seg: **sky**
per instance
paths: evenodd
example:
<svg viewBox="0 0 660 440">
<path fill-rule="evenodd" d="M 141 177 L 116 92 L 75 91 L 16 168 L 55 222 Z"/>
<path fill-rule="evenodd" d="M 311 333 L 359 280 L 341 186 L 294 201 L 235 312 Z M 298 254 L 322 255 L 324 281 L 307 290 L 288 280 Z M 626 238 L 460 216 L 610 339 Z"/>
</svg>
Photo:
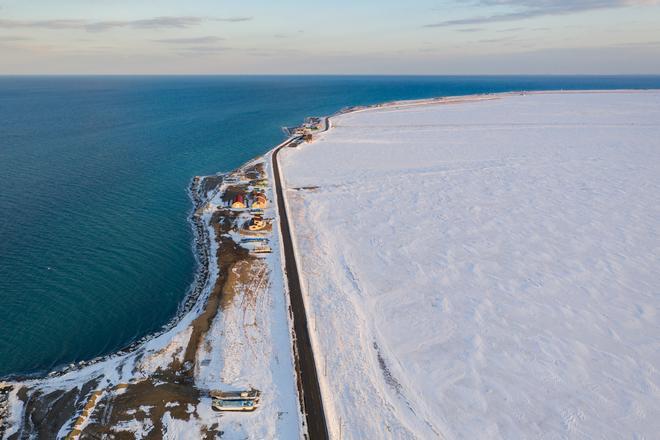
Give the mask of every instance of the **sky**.
<svg viewBox="0 0 660 440">
<path fill-rule="evenodd" d="M 202 0 L 0 0 L 0 74 L 446 74 L 660 74 L 660 0 L 406 0 L 336 0 L 332 1 L 252 0 L 236 1 Z"/>
</svg>

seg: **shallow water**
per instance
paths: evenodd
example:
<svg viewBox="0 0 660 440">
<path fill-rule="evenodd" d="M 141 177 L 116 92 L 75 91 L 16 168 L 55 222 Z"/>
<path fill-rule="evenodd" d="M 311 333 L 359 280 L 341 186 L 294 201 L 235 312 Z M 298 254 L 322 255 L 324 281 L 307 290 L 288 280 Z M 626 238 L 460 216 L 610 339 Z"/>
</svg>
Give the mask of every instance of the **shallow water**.
<svg viewBox="0 0 660 440">
<path fill-rule="evenodd" d="M 160 328 L 173 317 L 193 278 L 195 262 L 190 243 L 192 235 L 186 218 L 191 207 L 186 190 L 192 176 L 233 169 L 252 157 L 264 153 L 284 137 L 280 127 L 299 123 L 306 116 L 328 114 L 348 105 L 369 104 L 392 100 L 515 90 L 570 89 L 660 88 L 660 77 L 318 77 L 0 77 L 0 363 L 0 375 L 51 370 L 59 365 L 108 353 Z"/>
</svg>

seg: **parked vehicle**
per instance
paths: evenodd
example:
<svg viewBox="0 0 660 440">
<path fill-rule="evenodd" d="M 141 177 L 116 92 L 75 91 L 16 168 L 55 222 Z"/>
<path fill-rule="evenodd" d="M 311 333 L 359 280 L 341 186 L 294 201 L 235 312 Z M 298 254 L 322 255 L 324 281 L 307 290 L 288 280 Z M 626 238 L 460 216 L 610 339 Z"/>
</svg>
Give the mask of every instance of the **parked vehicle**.
<svg viewBox="0 0 660 440">
<path fill-rule="evenodd" d="M 239 391 L 211 391 L 210 394 L 212 398 L 212 409 L 219 411 L 243 411 L 248 412 L 253 411 L 258 408 L 260 400 L 261 392 L 253 388 L 249 390 Z"/>
<path fill-rule="evenodd" d="M 255 237 L 251 238 L 245 238 L 241 239 L 241 243 L 256 243 L 261 242 L 266 243 L 270 240 L 268 238 L 262 237 Z"/>
<path fill-rule="evenodd" d="M 259 406 L 258 401 L 249 399 L 230 400 L 224 399 L 217 399 L 215 397 L 212 401 L 212 409 L 219 411 L 246 411 L 248 412 L 253 411 Z"/>
<path fill-rule="evenodd" d="M 214 398 L 226 400 L 231 400 L 250 399 L 259 400 L 261 395 L 261 391 L 254 388 L 250 388 L 249 390 L 233 391 L 224 391 L 214 390 L 210 392 L 210 396 Z"/>
</svg>

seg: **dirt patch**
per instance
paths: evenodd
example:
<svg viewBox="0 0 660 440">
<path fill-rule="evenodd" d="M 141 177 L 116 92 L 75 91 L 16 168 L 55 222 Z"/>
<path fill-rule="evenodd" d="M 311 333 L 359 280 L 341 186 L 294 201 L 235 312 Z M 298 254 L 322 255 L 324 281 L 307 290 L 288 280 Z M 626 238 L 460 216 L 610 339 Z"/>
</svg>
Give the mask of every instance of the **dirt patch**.
<svg viewBox="0 0 660 440">
<path fill-rule="evenodd" d="M 200 394 L 190 383 L 182 379 L 176 382 L 163 382 L 155 377 L 137 383 L 128 385 L 122 393 L 110 392 L 98 403 L 89 423 L 83 431 L 83 438 L 103 438 L 107 436 L 111 438 L 121 438 L 125 433 L 112 429 L 126 423 L 135 420 L 142 422 L 148 419 L 153 423 L 153 427 L 145 437 L 147 439 L 158 439 L 163 437 L 162 418 L 167 410 L 173 418 L 186 420 L 195 415 Z M 187 412 L 188 405 L 192 405 L 195 409 L 191 414 Z"/>
<path fill-rule="evenodd" d="M 214 175 L 210 176 L 206 176 L 203 180 L 201 184 L 201 190 L 202 194 L 207 194 L 211 191 L 219 187 L 222 183 L 224 176 L 220 175 Z"/>
<path fill-rule="evenodd" d="M 77 410 L 81 410 L 86 400 L 77 387 L 69 390 L 58 390 L 45 394 L 37 391 L 30 394 L 30 390 L 25 387 L 19 391 L 19 397 L 25 404 L 22 422 L 23 430 L 9 436 L 8 440 L 17 440 L 26 437 L 23 433 L 32 435 L 40 439 L 46 439 L 55 438 L 62 426 L 68 423 Z"/>
<path fill-rule="evenodd" d="M 204 311 L 192 322 L 192 332 L 189 343 L 184 356 L 184 365 L 193 367 L 196 354 L 203 340 L 219 310 L 224 285 L 227 279 L 229 270 L 238 260 L 251 258 L 247 250 L 239 246 L 230 238 L 225 236 L 221 236 L 222 231 L 220 225 L 216 224 L 216 232 L 220 238 L 217 255 L 219 272 L 218 279 L 208 299 Z"/>
<path fill-rule="evenodd" d="M 380 351 L 379 347 L 375 341 L 373 343 L 373 347 L 376 352 L 378 362 L 386 383 L 390 386 L 399 394 L 401 394 L 402 388 L 401 384 L 397 380 L 394 376 L 391 371 L 388 367 L 386 362 Z"/>
<path fill-rule="evenodd" d="M 261 162 L 246 168 L 245 171 L 245 176 L 250 179 L 256 179 L 260 178 L 265 175 L 265 168 L 264 163 Z"/>
<path fill-rule="evenodd" d="M 230 231 L 239 229 L 235 222 L 235 213 L 228 209 L 220 209 L 213 213 L 211 224 L 212 223 L 216 231 L 224 234 Z"/>
<path fill-rule="evenodd" d="M 228 278 L 223 288 L 223 293 L 221 305 L 224 310 L 231 305 L 235 295 L 241 294 L 244 302 L 253 305 L 257 291 L 260 285 L 267 266 L 263 261 L 256 258 L 248 260 L 241 260 L 234 264 L 230 270 Z"/>
<path fill-rule="evenodd" d="M 300 187 L 292 188 L 293 190 L 298 191 L 315 191 L 319 189 L 319 186 L 307 186 L 303 187 Z"/>
</svg>

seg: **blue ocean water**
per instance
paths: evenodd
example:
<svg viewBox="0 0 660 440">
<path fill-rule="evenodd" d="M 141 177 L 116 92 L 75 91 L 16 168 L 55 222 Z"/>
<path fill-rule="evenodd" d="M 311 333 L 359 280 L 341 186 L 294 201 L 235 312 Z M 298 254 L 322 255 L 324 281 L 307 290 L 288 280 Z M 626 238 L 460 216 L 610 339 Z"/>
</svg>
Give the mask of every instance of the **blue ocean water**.
<svg viewBox="0 0 660 440">
<path fill-rule="evenodd" d="M 305 116 L 329 114 L 345 106 L 394 100 L 515 90 L 644 88 L 660 88 L 659 76 L 590 77 L 534 76 L 459 77 L 273 76 L 265 77 L 0 77 L 0 375 L 43 372 L 67 363 L 110 353 L 157 329 L 173 317 L 193 278 L 195 265 L 187 216 L 192 207 L 185 191 L 192 177 L 232 169 L 271 148 L 284 137 L 280 127 L 298 124 Z"/>
</svg>

